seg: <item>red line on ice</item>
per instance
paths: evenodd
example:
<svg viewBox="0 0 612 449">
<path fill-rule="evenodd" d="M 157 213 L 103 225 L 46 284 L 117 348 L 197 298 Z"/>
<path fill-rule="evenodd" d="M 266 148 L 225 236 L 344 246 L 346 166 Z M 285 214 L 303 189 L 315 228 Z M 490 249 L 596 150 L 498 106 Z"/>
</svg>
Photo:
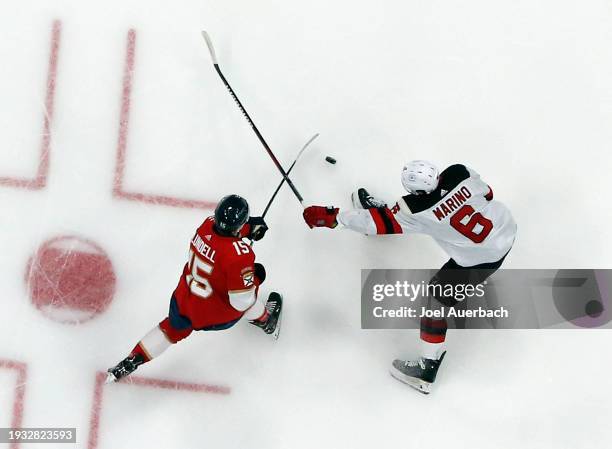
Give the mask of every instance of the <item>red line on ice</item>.
<svg viewBox="0 0 612 449">
<path fill-rule="evenodd" d="M 131 100 L 136 42 L 136 33 L 134 29 L 129 29 L 127 37 L 127 44 L 123 81 L 120 116 L 119 135 L 117 149 L 115 170 L 113 188 L 113 196 L 123 199 L 146 203 L 170 206 L 174 207 L 187 208 L 210 209 L 214 208 L 216 203 L 207 201 L 184 199 L 168 196 L 124 191 L 123 186 L 125 170 Z"/>
<path fill-rule="evenodd" d="M 130 376 L 113 385 L 131 385 L 197 393 L 207 393 L 227 395 L 232 391 L 229 387 L 178 381 L 162 379 L 148 378 L 137 376 Z M 98 445 L 100 422 L 103 400 L 103 393 L 106 377 L 106 373 L 102 372 L 97 372 L 96 374 L 93 401 L 90 418 L 90 430 L 88 444 L 88 449 L 96 449 Z"/>
<path fill-rule="evenodd" d="M 17 370 L 17 379 L 14 392 L 11 426 L 13 428 L 20 428 L 22 424 L 24 404 L 24 399 L 26 384 L 27 370 L 27 366 L 25 363 L 12 360 L 0 359 L 0 369 Z M 19 442 L 13 442 L 9 447 L 12 449 L 19 449 Z"/>
<path fill-rule="evenodd" d="M 196 392 L 223 394 L 229 394 L 231 391 L 229 387 L 211 385 L 185 382 L 161 379 L 149 378 L 135 376 L 131 376 L 119 382 L 121 384 L 131 384 L 141 386 L 147 386 L 157 388 Z"/>
<path fill-rule="evenodd" d="M 56 80 L 59 50 L 61 34 L 61 21 L 55 20 L 52 25 L 51 44 L 46 85 L 45 110 L 42 139 L 38 167 L 35 177 L 30 179 L 25 178 L 7 177 L 0 177 L 0 185 L 35 190 L 43 189 L 47 183 L 49 168 L 50 147 L 51 139 L 51 125 L 53 117 Z"/>
<path fill-rule="evenodd" d="M 97 447 L 98 441 L 98 435 L 100 415 L 102 403 L 102 395 L 105 378 L 105 374 L 101 372 L 96 372 L 93 402 L 90 418 L 90 430 L 88 444 L 88 449 L 93 449 Z"/>
</svg>

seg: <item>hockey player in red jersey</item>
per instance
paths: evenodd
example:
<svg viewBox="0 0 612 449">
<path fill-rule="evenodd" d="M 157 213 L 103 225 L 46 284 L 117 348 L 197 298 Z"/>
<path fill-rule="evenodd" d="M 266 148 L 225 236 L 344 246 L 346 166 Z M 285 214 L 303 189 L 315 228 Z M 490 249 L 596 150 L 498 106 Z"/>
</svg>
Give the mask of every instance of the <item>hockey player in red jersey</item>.
<svg viewBox="0 0 612 449">
<path fill-rule="evenodd" d="M 262 217 L 249 217 L 248 202 L 238 195 L 230 195 L 223 198 L 216 207 L 214 215 L 207 218 L 197 230 L 190 243 L 188 260 L 170 301 L 169 315 L 141 339 L 126 358 L 108 370 L 107 382 L 116 381 L 130 374 L 139 366 L 160 355 L 169 347 L 190 335 L 193 330 L 221 330 L 230 328 L 243 317 L 269 334 L 278 330 L 279 320 L 282 309 L 282 296 L 272 291 L 265 305 L 258 296 L 259 286 L 264 282 L 266 274 L 263 265 L 255 262 L 255 255 L 251 246 L 241 239 L 261 240 L 268 228 Z"/>
<path fill-rule="evenodd" d="M 483 282 L 500 267 L 513 244 L 516 233 L 516 224 L 509 210 L 500 202 L 493 200 L 493 192 L 474 170 L 459 164 L 450 166 L 440 173 L 434 164 L 420 159 L 405 164 L 402 173 L 402 183 L 408 194 L 402 197 L 391 207 L 369 195 L 365 189 L 360 189 L 353 196 L 354 209 L 343 211 L 333 207 L 311 206 L 304 209 L 304 218 L 309 227 L 347 228 L 367 235 L 380 234 L 424 233 L 433 237 L 436 241 L 451 257 L 429 283 L 444 284 L 478 284 Z M 447 327 L 446 319 L 422 318 L 421 323 L 421 358 L 412 361 L 394 360 L 390 373 L 396 378 L 425 393 L 429 392 L 445 353 L 444 346 Z M 429 300 L 428 308 L 452 307 L 458 302 L 453 298 L 436 298 Z"/>
</svg>

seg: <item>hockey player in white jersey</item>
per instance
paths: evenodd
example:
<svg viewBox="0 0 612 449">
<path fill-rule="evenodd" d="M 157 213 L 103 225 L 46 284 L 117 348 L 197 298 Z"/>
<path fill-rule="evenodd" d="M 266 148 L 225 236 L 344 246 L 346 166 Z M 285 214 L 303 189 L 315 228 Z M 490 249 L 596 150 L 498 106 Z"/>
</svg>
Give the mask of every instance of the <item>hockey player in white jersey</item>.
<svg viewBox="0 0 612 449">
<path fill-rule="evenodd" d="M 481 283 L 501 266 L 514 241 L 517 227 L 512 215 L 505 205 L 493 199 L 493 191 L 474 170 L 459 164 L 450 166 L 440 173 L 435 165 L 423 160 L 414 160 L 404 166 L 401 177 L 402 183 L 408 194 L 402 197 L 390 208 L 382 201 L 370 196 L 364 188 L 352 196 L 355 209 L 341 211 L 335 207 L 311 206 L 304 209 L 304 219 L 310 227 L 346 228 L 368 235 L 423 233 L 431 235 L 450 257 L 430 282 L 443 284 L 454 283 Z M 394 360 L 390 371 L 394 377 L 424 393 L 428 394 L 446 352 L 444 346 L 447 327 L 446 319 L 422 318 L 421 323 L 421 358 L 412 361 Z M 448 298 L 430 299 L 429 308 L 453 307 L 458 301 Z"/>
</svg>

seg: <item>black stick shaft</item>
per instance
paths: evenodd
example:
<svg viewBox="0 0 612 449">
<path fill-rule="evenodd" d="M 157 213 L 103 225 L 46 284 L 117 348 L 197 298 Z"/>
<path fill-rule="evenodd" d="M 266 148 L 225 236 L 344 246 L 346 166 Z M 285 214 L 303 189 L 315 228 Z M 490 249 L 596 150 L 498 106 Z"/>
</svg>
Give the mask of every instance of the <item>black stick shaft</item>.
<svg viewBox="0 0 612 449">
<path fill-rule="evenodd" d="M 285 178 L 283 178 L 277 187 L 266 206 L 262 214 L 262 218 L 266 218 L 265 217 L 275 198 L 282 187 L 285 181 Z M 290 167 L 287 171 L 287 176 L 290 174 L 297 161 L 298 160 L 294 161 Z"/>
<path fill-rule="evenodd" d="M 229 83 L 224 76 L 218 64 L 216 62 L 214 65 L 217 73 L 246 119 L 270 157 L 283 177 L 283 180 L 286 181 L 297 198 L 303 205 L 303 198 L 289 177 L 265 140 L 242 104 L 236 95 Z"/>
<path fill-rule="evenodd" d="M 289 175 L 299 159 L 302 154 L 308 147 L 320 134 L 317 133 L 311 137 L 302 148 L 297 155 L 295 159 L 287 171 L 287 175 Z M 262 214 L 262 218 L 264 218 L 285 181 L 284 177 L 279 184 L 271 197 L 268 202 Z"/>
</svg>

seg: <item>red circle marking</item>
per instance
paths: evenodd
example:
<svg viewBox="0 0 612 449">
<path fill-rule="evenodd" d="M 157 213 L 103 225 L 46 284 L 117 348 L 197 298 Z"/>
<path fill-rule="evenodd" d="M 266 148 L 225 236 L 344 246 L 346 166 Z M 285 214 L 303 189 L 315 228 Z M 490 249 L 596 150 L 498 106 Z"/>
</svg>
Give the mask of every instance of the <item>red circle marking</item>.
<svg viewBox="0 0 612 449">
<path fill-rule="evenodd" d="M 111 261 L 103 249 L 93 241 L 75 236 L 59 236 L 44 242 L 29 260 L 26 269 L 25 279 L 31 301 L 45 316 L 55 321 L 67 324 L 77 324 L 90 320 L 105 310 L 111 302 L 115 293 L 116 277 Z"/>
</svg>

